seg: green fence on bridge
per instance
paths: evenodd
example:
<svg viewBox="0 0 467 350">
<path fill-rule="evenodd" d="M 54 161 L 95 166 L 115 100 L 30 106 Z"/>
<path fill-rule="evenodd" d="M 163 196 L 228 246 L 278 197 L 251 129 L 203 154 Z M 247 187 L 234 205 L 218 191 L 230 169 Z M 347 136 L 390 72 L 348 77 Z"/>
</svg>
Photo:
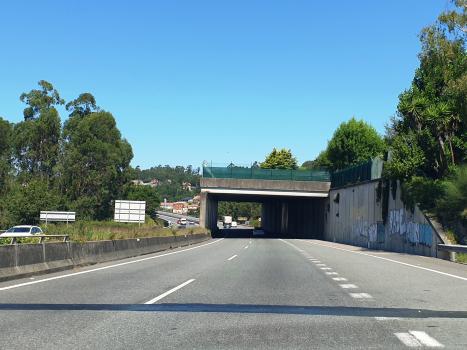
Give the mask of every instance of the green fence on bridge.
<svg viewBox="0 0 467 350">
<path fill-rule="evenodd" d="M 251 168 L 233 167 L 203 167 L 203 177 L 208 178 L 248 179 L 271 180 L 298 181 L 306 181 L 327 182 L 331 182 L 331 177 L 328 171 L 312 170 L 294 170 L 272 169 Z"/>
<path fill-rule="evenodd" d="M 370 161 L 337 171 L 333 172 L 331 175 L 331 188 L 335 188 L 357 183 L 381 178 L 382 174 L 382 170 L 383 162 L 378 156 Z"/>
</svg>

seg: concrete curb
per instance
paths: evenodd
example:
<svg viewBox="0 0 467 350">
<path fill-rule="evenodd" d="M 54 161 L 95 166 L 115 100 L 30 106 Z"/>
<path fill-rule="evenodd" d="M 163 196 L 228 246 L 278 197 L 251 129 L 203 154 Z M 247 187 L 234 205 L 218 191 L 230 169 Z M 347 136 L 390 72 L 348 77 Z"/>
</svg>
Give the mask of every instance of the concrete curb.
<svg viewBox="0 0 467 350">
<path fill-rule="evenodd" d="M 211 239 L 211 235 L 206 233 L 181 236 L 155 237 L 89 242 L 60 242 L 38 243 L 7 245 L 0 245 L 0 282 L 37 275 L 61 271 L 77 267 L 84 266 L 154 253 L 176 247 L 180 247 L 203 242 Z"/>
</svg>

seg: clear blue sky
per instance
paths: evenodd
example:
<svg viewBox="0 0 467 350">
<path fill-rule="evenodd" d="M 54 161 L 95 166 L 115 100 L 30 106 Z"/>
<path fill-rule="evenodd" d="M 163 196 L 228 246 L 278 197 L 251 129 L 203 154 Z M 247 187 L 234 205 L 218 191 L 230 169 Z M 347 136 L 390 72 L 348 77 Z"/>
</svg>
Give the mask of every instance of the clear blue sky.
<svg viewBox="0 0 467 350">
<path fill-rule="evenodd" d="M 395 113 L 399 94 L 409 87 L 418 63 L 419 41 L 417 35 L 423 27 L 435 22 L 448 2 L 441 0 L 343 1 L 242 0 L 86 1 L 3 1 L 0 13 L 0 116 L 11 122 L 22 121 L 24 104 L 19 101 L 20 94 L 38 88 L 37 81 L 48 80 L 68 103 L 86 91 L 94 95 L 100 107 L 112 113 L 122 134 L 133 145 L 134 157 L 132 165 L 144 169 L 161 164 L 201 166 L 202 162 L 247 164 L 263 160 L 274 147 L 292 149 L 300 164 L 317 156 L 340 123 L 354 116 L 372 124 L 380 133 L 384 133 L 384 123 Z M 64 108 L 58 108 L 63 122 L 68 115 Z"/>
</svg>

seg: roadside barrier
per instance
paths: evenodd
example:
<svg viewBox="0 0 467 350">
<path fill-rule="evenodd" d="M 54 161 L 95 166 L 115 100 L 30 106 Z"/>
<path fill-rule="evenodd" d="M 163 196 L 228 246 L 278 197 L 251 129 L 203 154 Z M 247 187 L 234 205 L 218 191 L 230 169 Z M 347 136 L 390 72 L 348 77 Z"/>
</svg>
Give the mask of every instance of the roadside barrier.
<svg viewBox="0 0 467 350">
<path fill-rule="evenodd" d="M 163 251 L 169 249 L 199 243 L 211 239 L 210 233 L 179 236 L 155 237 L 100 241 L 82 242 L 52 242 L 0 245 L 0 282 L 9 280 L 65 270 L 77 267 L 100 263 Z"/>
</svg>

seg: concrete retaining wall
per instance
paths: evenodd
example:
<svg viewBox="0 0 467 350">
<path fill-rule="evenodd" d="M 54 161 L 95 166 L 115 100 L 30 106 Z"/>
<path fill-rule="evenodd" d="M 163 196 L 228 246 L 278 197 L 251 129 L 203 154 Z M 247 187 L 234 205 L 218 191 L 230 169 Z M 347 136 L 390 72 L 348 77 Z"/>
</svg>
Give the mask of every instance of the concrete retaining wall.
<svg viewBox="0 0 467 350">
<path fill-rule="evenodd" d="M 172 247 L 184 246 L 201 242 L 211 239 L 210 234 L 192 234 L 194 235 L 142 238 L 89 242 L 59 242 L 6 245 L 0 245 L 0 281 L 4 281 L 63 270 L 86 265 L 106 262 L 166 250 Z"/>
<path fill-rule="evenodd" d="M 325 240 L 374 249 L 449 259 L 449 254 L 445 252 L 437 252 L 437 244 L 444 243 L 427 217 L 416 206 L 413 214 L 406 210 L 400 198 L 401 192 L 398 185 L 395 200 L 390 192 L 389 198 L 387 222 L 383 225 L 381 203 L 376 202 L 376 188 L 379 181 L 372 181 L 363 184 L 348 186 L 344 188 L 331 189 L 329 197 L 326 201 L 326 211 Z M 336 195 L 340 198 L 338 204 Z"/>
</svg>

